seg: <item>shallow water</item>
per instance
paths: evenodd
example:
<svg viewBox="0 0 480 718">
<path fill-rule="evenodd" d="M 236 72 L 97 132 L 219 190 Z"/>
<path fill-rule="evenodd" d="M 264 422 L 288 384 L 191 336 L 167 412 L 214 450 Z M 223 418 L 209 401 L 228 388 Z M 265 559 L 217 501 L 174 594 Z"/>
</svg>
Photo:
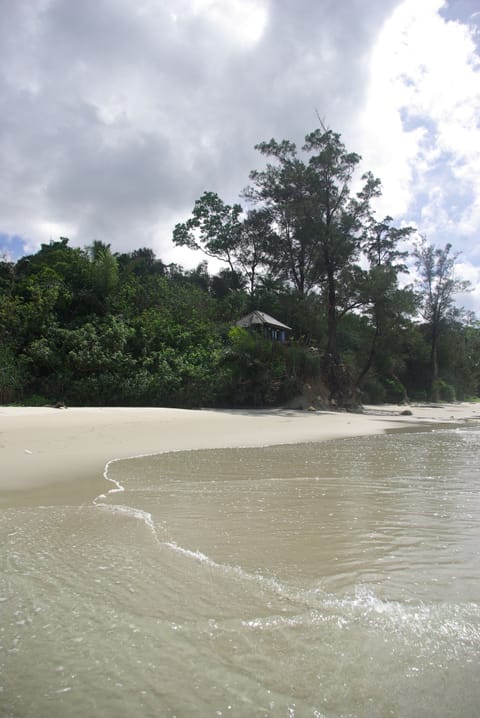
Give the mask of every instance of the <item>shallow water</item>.
<svg viewBox="0 0 480 718">
<path fill-rule="evenodd" d="M 0 540 L 3 546 L 0 585 L 0 716 L 14 718 L 213 716 L 313 716 L 322 717 L 448 716 L 477 717 L 480 713 L 480 435 L 478 425 L 344 440 L 314 445 L 178 453 L 109 463 L 103 495 L 93 497 L 91 484 L 67 504 L 63 495 L 53 494 L 50 501 L 30 495 L 0 513 Z"/>
</svg>

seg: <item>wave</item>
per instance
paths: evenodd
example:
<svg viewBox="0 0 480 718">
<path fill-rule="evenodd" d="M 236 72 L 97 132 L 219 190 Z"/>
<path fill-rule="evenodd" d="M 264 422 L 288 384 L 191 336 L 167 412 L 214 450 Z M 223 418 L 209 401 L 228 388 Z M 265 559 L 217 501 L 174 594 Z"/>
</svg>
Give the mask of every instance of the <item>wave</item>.
<svg viewBox="0 0 480 718">
<path fill-rule="evenodd" d="M 328 593 L 319 587 L 307 588 L 282 582 L 278 578 L 247 572 L 239 566 L 220 563 L 200 551 L 193 551 L 170 541 L 161 544 L 188 558 L 201 563 L 228 576 L 257 585 L 263 592 L 267 591 L 287 601 L 291 606 L 304 609 L 297 613 L 254 618 L 240 622 L 244 628 L 256 630 L 269 630 L 288 627 L 312 627 L 319 624 L 332 623 L 341 629 L 357 624 L 367 624 L 383 631 L 393 632 L 407 641 L 428 639 L 429 643 L 452 643 L 452 647 L 462 645 L 478 653 L 480 646 L 480 604 L 472 602 L 460 604 L 446 602 L 434 603 L 398 601 L 380 597 L 371 587 L 361 584 L 355 586 L 353 595 L 340 596 Z"/>
<path fill-rule="evenodd" d="M 112 513 L 117 513 L 122 515 L 126 515 L 132 518 L 140 520 L 151 530 L 157 540 L 158 540 L 156 525 L 151 514 L 148 512 L 141 509 L 134 508 L 126 505 L 117 504 L 95 503 L 96 507 L 103 509 Z"/>
<path fill-rule="evenodd" d="M 109 491 L 96 497 L 94 503 L 98 508 L 142 521 L 148 527 L 158 544 L 190 561 L 194 561 L 230 579 L 249 584 L 254 592 L 263 594 L 266 602 L 274 596 L 280 599 L 283 605 L 288 604 L 284 614 L 248 618 L 242 625 L 249 630 L 274 630 L 290 626 L 305 627 L 328 623 L 344 629 L 360 626 L 399 636 L 403 639 L 427 646 L 443 644 L 446 648 L 450 642 L 452 651 L 459 647 L 478 656 L 480 648 L 480 605 L 472 602 L 456 603 L 446 601 L 394 600 L 378 594 L 372 587 L 362 584 L 353 585 L 344 595 L 327 592 L 319 585 L 313 587 L 280 581 L 276 576 L 247 571 L 238 565 L 219 562 L 204 552 L 179 545 L 176 541 L 165 538 L 150 512 L 122 504 L 106 503 L 106 497 L 126 490 L 109 472 L 112 464 L 126 459 L 112 459 L 105 467 L 104 476 L 113 486 Z M 478 440 L 479 433 L 470 429 L 450 429 L 435 429 L 433 433 L 452 433 L 468 440 Z M 137 459 L 177 452 L 156 452 L 129 457 Z"/>
</svg>

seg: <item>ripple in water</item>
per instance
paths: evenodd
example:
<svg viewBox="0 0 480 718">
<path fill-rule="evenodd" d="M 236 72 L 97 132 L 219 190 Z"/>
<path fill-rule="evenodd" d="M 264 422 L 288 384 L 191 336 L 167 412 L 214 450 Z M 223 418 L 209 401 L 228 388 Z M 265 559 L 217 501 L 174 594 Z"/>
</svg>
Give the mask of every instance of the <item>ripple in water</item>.
<svg viewBox="0 0 480 718">
<path fill-rule="evenodd" d="M 480 496 L 480 435 L 476 427 L 363 438 L 313 445 L 171 454 L 109 463 L 106 473 L 114 488 L 85 505 L 26 506 L 6 509 L 1 516 L 2 568 L 0 583 L 0 715 L 14 718 L 81 716 L 280 716 L 478 716 L 478 667 L 480 655 L 479 556 Z"/>
</svg>

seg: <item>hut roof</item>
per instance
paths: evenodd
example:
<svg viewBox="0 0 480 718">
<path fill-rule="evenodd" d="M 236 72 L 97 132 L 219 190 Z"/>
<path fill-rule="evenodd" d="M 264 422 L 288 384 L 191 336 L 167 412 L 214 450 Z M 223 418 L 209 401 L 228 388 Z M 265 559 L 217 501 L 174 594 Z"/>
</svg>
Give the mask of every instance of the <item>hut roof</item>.
<svg viewBox="0 0 480 718">
<path fill-rule="evenodd" d="M 266 325 L 280 329 L 291 330 L 290 327 L 282 323 L 270 315 L 266 313 L 256 310 L 236 321 L 236 326 L 245 327 L 245 328 L 257 325 Z"/>
</svg>

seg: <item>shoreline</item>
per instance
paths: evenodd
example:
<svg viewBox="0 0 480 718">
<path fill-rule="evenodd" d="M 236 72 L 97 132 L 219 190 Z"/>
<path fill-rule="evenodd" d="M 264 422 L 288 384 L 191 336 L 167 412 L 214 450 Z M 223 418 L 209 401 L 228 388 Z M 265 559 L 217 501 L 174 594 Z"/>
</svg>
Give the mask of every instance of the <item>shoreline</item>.
<svg viewBox="0 0 480 718">
<path fill-rule="evenodd" d="M 112 461 L 173 451 L 270 446 L 284 444 L 311 443 L 351 437 L 383 433 L 387 430 L 424 424 L 461 423 L 470 420 L 480 421 L 480 403 L 461 402 L 450 404 L 377 405 L 365 406 L 362 413 L 328 411 L 258 410 L 198 410 L 159 408 L 76 407 L 67 409 L 0 406 L 0 492 L 18 492 L 78 481 L 102 481 L 106 464 Z M 411 415 L 401 415 L 407 409 Z"/>
</svg>

